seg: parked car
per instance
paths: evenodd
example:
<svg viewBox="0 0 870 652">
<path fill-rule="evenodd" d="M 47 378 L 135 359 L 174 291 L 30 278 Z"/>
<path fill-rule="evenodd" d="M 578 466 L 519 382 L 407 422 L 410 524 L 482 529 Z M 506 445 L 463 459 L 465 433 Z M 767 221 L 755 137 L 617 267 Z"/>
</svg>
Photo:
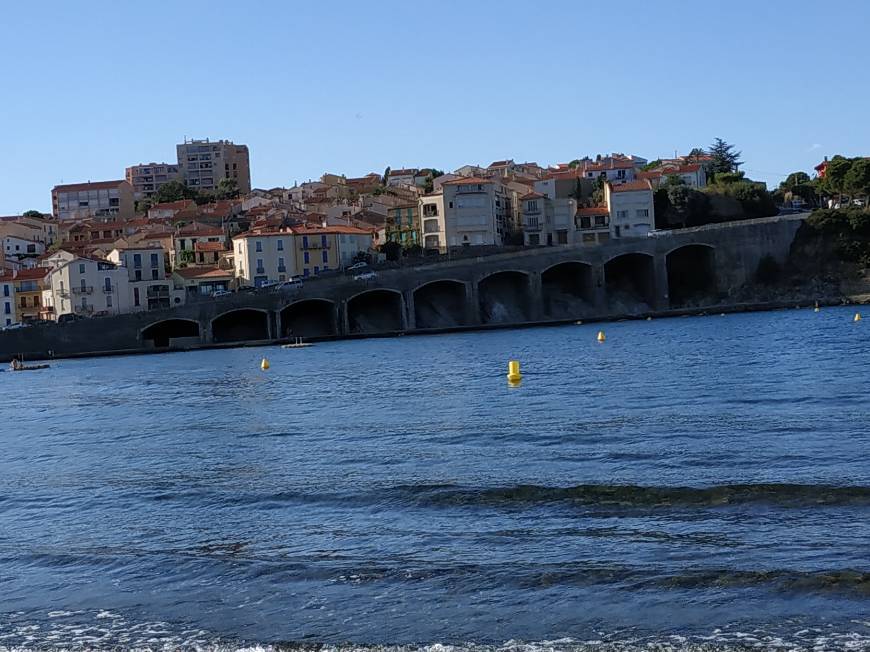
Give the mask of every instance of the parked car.
<svg viewBox="0 0 870 652">
<path fill-rule="evenodd" d="M 233 293 L 227 290 L 217 290 L 212 293 L 211 297 L 218 297 L 230 295 Z"/>
<path fill-rule="evenodd" d="M 300 289 L 303 287 L 303 282 L 301 278 L 296 277 L 292 277 L 286 281 L 280 283 L 277 287 L 277 291 L 287 291 L 291 290 Z"/>
<path fill-rule="evenodd" d="M 364 272 L 365 273 L 358 274 L 353 277 L 355 281 L 365 281 L 377 279 L 377 275 L 374 271 Z"/>
<path fill-rule="evenodd" d="M 369 267 L 368 263 L 364 262 L 359 262 L 346 268 L 346 272 L 351 273 L 355 272 L 359 270 L 365 269 Z"/>
<path fill-rule="evenodd" d="M 78 314 L 74 313 L 65 313 L 58 316 L 57 323 L 62 324 L 70 323 L 84 319 L 84 317 Z"/>
<path fill-rule="evenodd" d="M 259 287 L 259 289 L 266 289 L 273 288 L 279 285 L 279 281 L 269 281 L 262 283 Z"/>
<path fill-rule="evenodd" d="M 13 323 L 13 324 L 2 327 L 0 330 L 6 331 L 11 330 L 15 330 L 29 326 L 29 324 L 23 322 Z"/>
</svg>

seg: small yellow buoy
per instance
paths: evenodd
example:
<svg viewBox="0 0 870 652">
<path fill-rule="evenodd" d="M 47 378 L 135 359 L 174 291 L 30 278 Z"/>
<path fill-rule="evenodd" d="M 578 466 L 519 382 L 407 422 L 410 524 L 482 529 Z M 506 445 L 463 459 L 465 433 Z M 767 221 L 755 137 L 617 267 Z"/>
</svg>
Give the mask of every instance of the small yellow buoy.
<svg viewBox="0 0 870 652">
<path fill-rule="evenodd" d="M 522 376 L 520 372 L 520 365 L 519 361 L 515 360 L 510 360 L 508 366 L 508 370 L 507 379 L 509 383 L 518 383 L 522 380 Z"/>
<path fill-rule="evenodd" d="M 853 320 L 855 322 L 860 322 L 862 319 L 862 317 L 860 313 L 855 313 Z"/>
<path fill-rule="evenodd" d="M 597 341 L 600 343 L 604 343 L 606 340 L 606 336 L 604 332 L 605 331 L 599 331 L 597 335 Z"/>
<path fill-rule="evenodd" d="M 264 357 L 261 362 L 260 366 L 262 371 L 266 371 L 270 368 L 270 364 L 267 358 Z"/>
</svg>

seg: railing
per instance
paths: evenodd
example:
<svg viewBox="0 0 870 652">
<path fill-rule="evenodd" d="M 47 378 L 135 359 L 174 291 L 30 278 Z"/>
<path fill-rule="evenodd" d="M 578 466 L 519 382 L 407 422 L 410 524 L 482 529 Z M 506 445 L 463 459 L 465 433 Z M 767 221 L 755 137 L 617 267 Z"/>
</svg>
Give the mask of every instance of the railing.
<svg viewBox="0 0 870 652">
<path fill-rule="evenodd" d="M 76 287 L 72 288 L 73 293 L 78 295 L 87 294 L 93 294 L 93 286 L 83 286 L 81 287 Z"/>
<path fill-rule="evenodd" d="M 113 285 L 105 285 L 101 287 L 103 288 L 102 289 L 105 294 L 110 294 L 117 290 L 117 286 Z"/>
<path fill-rule="evenodd" d="M 329 243 L 325 244 L 318 242 L 312 242 L 307 244 L 308 245 L 303 244 L 302 248 L 303 250 L 312 249 L 329 249 L 331 245 Z"/>
<path fill-rule="evenodd" d="M 257 274 L 263 274 L 265 273 L 265 269 L 263 268 L 257 268 L 255 272 Z"/>
<path fill-rule="evenodd" d="M 278 272 L 281 273 L 285 273 L 287 270 L 285 266 L 279 266 L 278 268 Z"/>
<path fill-rule="evenodd" d="M 541 225 L 539 224 L 527 224 L 523 226 L 524 231 L 533 232 L 540 232 L 541 230 Z"/>
</svg>

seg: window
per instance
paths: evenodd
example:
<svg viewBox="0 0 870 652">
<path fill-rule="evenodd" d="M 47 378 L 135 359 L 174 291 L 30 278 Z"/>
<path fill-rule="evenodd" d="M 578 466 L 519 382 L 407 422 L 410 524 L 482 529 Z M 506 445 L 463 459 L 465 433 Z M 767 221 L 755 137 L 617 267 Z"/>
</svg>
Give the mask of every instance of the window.
<svg viewBox="0 0 870 652">
<path fill-rule="evenodd" d="M 636 212 L 636 216 L 640 218 L 641 217 L 648 218 L 649 216 L 649 210 L 647 209 L 637 209 Z"/>
<path fill-rule="evenodd" d="M 85 265 L 84 263 L 80 263 L 79 266 L 79 272 L 80 274 L 84 274 L 85 272 Z"/>
<path fill-rule="evenodd" d="M 307 251 L 305 251 L 303 255 L 304 260 L 304 264 L 308 264 L 310 262 L 309 258 L 309 252 Z"/>
<path fill-rule="evenodd" d="M 595 225 L 598 226 L 605 226 L 606 224 L 606 217 L 604 216 L 595 216 Z"/>
<path fill-rule="evenodd" d="M 582 229 L 587 229 L 591 228 L 591 220 L 590 216 L 581 216 L 580 220 L 580 224 Z"/>
<path fill-rule="evenodd" d="M 263 251 L 262 246 L 262 241 L 256 241 L 255 246 L 256 253 L 257 252 L 261 252 Z"/>
<path fill-rule="evenodd" d="M 87 287 L 86 284 L 86 279 L 81 279 L 80 282 L 80 286 L 83 293 L 85 292 Z"/>
<path fill-rule="evenodd" d="M 111 278 L 109 277 L 105 277 L 104 282 L 104 288 L 106 292 L 110 292 L 112 291 Z"/>
<path fill-rule="evenodd" d="M 10 296 L 10 286 L 8 285 L 4 285 L 4 296 L 6 297 Z"/>
<path fill-rule="evenodd" d="M 242 254 L 242 243 L 240 242 L 238 246 L 238 253 L 241 254 Z"/>
<path fill-rule="evenodd" d="M 279 251 L 283 251 L 284 249 L 284 243 L 283 239 L 279 239 L 278 241 L 277 239 L 277 250 Z"/>
<path fill-rule="evenodd" d="M 320 269 L 319 266 L 314 266 L 314 273 L 315 275 L 319 273 Z"/>
<path fill-rule="evenodd" d="M 308 237 L 307 235 L 303 235 L 302 241 L 302 245 L 303 249 L 309 248 L 308 247 Z"/>
<path fill-rule="evenodd" d="M 9 301 L 7 301 L 6 303 L 5 301 L 4 313 L 8 315 L 9 314 L 11 314 L 11 306 Z"/>
<path fill-rule="evenodd" d="M 134 288 L 133 290 L 134 306 L 140 306 L 140 292 L 139 288 Z"/>
<path fill-rule="evenodd" d="M 158 269 L 153 269 L 152 268 L 151 273 L 152 280 L 158 280 L 159 278 L 159 273 Z"/>
<path fill-rule="evenodd" d="M 568 235 L 566 230 L 557 231 L 557 240 L 558 244 L 568 244 Z"/>
<path fill-rule="evenodd" d="M 620 210 L 616 211 L 616 217 L 619 218 L 627 218 L 628 216 L 628 211 L 626 210 Z"/>
<path fill-rule="evenodd" d="M 142 279 L 142 271 L 140 270 L 135 270 L 134 275 L 134 280 L 137 281 L 141 281 Z"/>
<path fill-rule="evenodd" d="M 321 246 L 325 248 L 325 247 L 329 246 L 327 244 L 327 236 L 325 235 L 321 235 Z"/>
<path fill-rule="evenodd" d="M 134 267 L 135 269 L 141 268 L 142 264 L 142 259 L 141 254 L 138 254 L 138 253 L 133 255 Z"/>
<path fill-rule="evenodd" d="M 322 262 L 324 263 L 328 263 L 328 251 L 324 250 L 322 252 Z"/>
<path fill-rule="evenodd" d="M 256 272 L 260 274 L 264 273 L 264 268 L 263 259 L 257 259 L 257 267 Z"/>
<path fill-rule="evenodd" d="M 286 270 L 285 264 L 285 260 L 283 257 L 279 257 L 278 260 L 278 271 L 281 272 L 285 272 Z"/>
<path fill-rule="evenodd" d="M 308 277 L 310 275 L 309 270 L 306 266 L 303 271 L 303 275 L 304 277 Z"/>
<path fill-rule="evenodd" d="M 617 178 L 620 179 L 625 179 L 626 174 L 624 169 L 621 169 L 617 171 Z"/>
<path fill-rule="evenodd" d="M 423 213 L 424 217 L 437 217 L 438 215 L 437 204 L 425 204 L 423 207 Z"/>
<path fill-rule="evenodd" d="M 154 268 L 158 267 L 159 263 L 159 257 L 157 253 L 152 253 L 150 256 L 150 264 L 152 268 Z"/>
<path fill-rule="evenodd" d="M 27 303 L 26 298 L 25 296 L 22 296 L 20 302 L 20 307 L 25 308 L 27 307 Z"/>
<path fill-rule="evenodd" d="M 538 207 L 537 200 L 531 200 L 527 202 L 527 211 L 530 212 L 534 212 L 538 211 Z"/>
<path fill-rule="evenodd" d="M 111 308 L 113 305 L 113 298 L 111 294 L 110 294 L 106 296 L 106 304 L 107 308 Z"/>
</svg>

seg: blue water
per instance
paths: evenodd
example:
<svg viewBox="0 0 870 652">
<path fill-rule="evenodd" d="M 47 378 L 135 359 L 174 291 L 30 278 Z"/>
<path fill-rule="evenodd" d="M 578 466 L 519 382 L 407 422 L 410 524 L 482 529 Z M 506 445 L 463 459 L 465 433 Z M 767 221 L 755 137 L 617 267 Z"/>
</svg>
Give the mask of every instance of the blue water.
<svg viewBox="0 0 870 652">
<path fill-rule="evenodd" d="M 450 644 L 479 649 L 669 649 L 772 647 L 870 650 L 870 321 L 851 323 L 852 309 L 823 309 L 491 332 L 325 343 L 299 350 L 263 348 L 62 361 L 39 373 L 1 374 L 0 430 L 0 648 L 221 647 L 317 644 L 382 646 Z M 511 357 L 522 361 L 522 386 L 509 388 L 504 377 Z M 607 331 L 606 344 L 594 341 L 599 327 Z M 258 369 L 264 354 L 272 363 L 269 372 Z"/>
</svg>

